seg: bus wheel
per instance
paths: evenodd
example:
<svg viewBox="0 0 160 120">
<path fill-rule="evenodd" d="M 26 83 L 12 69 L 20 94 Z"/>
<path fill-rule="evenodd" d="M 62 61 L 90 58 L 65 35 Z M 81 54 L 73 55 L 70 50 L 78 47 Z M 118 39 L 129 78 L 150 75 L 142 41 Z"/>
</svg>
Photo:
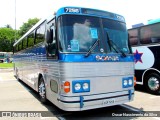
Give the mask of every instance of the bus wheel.
<svg viewBox="0 0 160 120">
<path fill-rule="evenodd" d="M 148 91 L 153 94 L 160 94 L 160 76 L 159 75 L 155 73 L 150 73 L 152 74 L 149 74 L 146 78 L 145 86 Z"/>
<path fill-rule="evenodd" d="M 43 78 L 41 78 L 39 82 L 38 91 L 40 97 L 40 101 L 43 103 L 46 103 L 47 99 L 46 98 L 46 89 L 45 84 Z"/>
</svg>

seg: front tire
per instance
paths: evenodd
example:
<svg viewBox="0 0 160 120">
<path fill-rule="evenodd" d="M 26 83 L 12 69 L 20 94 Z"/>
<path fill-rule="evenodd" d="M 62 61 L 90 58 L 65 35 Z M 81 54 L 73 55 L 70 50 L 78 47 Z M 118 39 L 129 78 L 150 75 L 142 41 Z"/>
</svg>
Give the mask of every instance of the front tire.
<svg viewBox="0 0 160 120">
<path fill-rule="evenodd" d="M 145 86 L 148 92 L 152 93 L 153 94 L 160 94 L 160 75 L 159 75 L 155 73 L 153 73 L 149 74 L 146 78 L 145 82 Z"/>
<path fill-rule="evenodd" d="M 38 92 L 40 97 L 40 101 L 43 103 L 46 103 L 47 102 L 46 95 L 46 89 L 45 84 L 43 78 L 41 78 L 39 82 L 38 88 Z"/>
</svg>

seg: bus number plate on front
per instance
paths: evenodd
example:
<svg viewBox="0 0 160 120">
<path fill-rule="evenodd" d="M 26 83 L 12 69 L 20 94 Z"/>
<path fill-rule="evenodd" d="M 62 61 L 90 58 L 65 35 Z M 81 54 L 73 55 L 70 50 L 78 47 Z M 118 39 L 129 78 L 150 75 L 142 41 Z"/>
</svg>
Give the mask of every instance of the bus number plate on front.
<svg viewBox="0 0 160 120">
<path fill-rule="evenodd" d="M 102 105 L 107 105 L 114 104 L 115 103 L 115 99 L 106 99 L 108 100 L 103 100 L 102 103 Z"/>
</svg>

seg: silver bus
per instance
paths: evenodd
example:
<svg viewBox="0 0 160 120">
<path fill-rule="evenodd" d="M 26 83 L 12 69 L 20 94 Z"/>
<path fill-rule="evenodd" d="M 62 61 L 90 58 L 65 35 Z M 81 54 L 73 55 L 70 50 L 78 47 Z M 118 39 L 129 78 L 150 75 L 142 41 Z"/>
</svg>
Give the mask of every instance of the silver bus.
<svg viewBox="0 0 160 120">
<path fill-rule="evenodd" d="M 41 102 L 45 103 L 48 100 L 61 109 L 67 111 L 78 111 L 99 108 L 121 104 L 132 101 L 134 97 L 134 58 L 128 45 L 128 34 L 124 17 L 117 14 L 105 11 L 87 8 L 71 7 L 63 7 L 58 10 L 54 16 L 40 21 L 18 40 L 14 45 L 14 71 L 16 77 L 24 82 L 39 93 Z"/>
</svg>

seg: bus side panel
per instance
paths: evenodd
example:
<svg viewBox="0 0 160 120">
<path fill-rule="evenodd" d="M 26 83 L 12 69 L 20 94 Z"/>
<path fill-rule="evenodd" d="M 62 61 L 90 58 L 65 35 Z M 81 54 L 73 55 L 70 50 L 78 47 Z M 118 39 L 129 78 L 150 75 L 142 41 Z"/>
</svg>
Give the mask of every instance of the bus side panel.
<svg viewBox="0 0 160 120">
<path fill-rule="evenodd" d="M 160 48 L 159 46 L 151 45 L 149 46 L 142 46 L 132 47 L 133 53 L 134 53 L 135 61 L 135 75 L 137 79 L 137 82 L 141 82 L 142 85 L 144 83 L 143 79 L 144 81 L 144 77 L 148 74 L 143 73 L 150 70 L 160 71 L 160 61 L 159 63 L 160 59 Z"/>
</svg>

